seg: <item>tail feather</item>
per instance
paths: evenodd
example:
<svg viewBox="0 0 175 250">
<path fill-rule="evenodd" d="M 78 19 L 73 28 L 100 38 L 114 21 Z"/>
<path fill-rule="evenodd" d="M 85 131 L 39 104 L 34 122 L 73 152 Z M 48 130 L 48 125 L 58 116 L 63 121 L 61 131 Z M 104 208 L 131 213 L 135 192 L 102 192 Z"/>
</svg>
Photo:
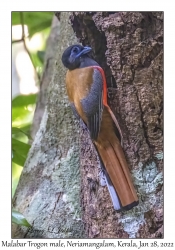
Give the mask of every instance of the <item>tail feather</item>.
<svg viewBox="0 0 175 250">
<path fill-rule="evenodd" d="M 114 151 L 115 151 L 116 156 L 118 159 L 120 163 L 120 165 L 122 168 L 124 174 L 126 178 L 127 184 L 128 182 L 128 187 L 129 187 L 135 200 L 139 200 L 138 199 L 132 180 L 131 175 L 129 171 L 128 165 L 126 161 L 125 156 L 122 149 L 120 144 L 119 144 L 115 138 L 111 141 L 111 146 L 112 146 Z"/>
<path fill-rule="evenodd" d="M 130 209 L 138 204 L 138 200 L 137 195 L 134 188 L 126 160 L 123 152 L 119 142 L 118 142 L 116 137 L 115 136 L 112 138 L 108 138 L 103 145 L 96 144 L 99 153 L 104 165 L 107 172 L 110 178 L 112 186 L 111 184 L 110 186 L 110 182 L 107 180 L 108 189 L 110 193 L 113 204 L 116 208 L 116 210 L 122 209 L 126 210 Z"/>
<path fill-rule="evenodd" d="M 138 205 L 139 202 L 137 201 L 135 201 L 127 205 L 123 206 L 122 205 L 118 195 L 117 194 L 117 193 L 115 189 L 110 180 L 110 177 L 109 179 L 105 173 L 105 179 L 108 189 L 113 205 L 114 209 L 118 211 L 118 212 L 123 211 L 127 211 Z"/>
<path fill-rule="evenodd" d="M 102 147 L 101 146 L 98 150 L 104 165 L 107 172 L 119 196 L 123 195 L 122 194 L 122 187 L 121 183 L 123 180 L 122 176 L 120 176 L 120 171 L 118 176 L 117 165 L 119 165 L 118 158 L 117 161 L 115 163 L 114 168 L 112 162 L 112 157 L 110 153 L 110 147 L 109 150 L 107 150 Z"/>
</svg>

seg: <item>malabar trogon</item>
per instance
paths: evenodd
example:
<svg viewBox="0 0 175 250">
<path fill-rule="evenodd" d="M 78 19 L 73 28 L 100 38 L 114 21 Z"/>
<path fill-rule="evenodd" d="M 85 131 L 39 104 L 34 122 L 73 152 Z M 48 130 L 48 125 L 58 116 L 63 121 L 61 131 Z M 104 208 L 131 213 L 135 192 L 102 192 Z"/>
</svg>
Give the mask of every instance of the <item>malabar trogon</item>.
<svg viewBox="0 0 175 250">
<path fill-rule="evenodd" d="M 103 177 L 106 182 L 112 201 L 115 210 L 119 211 L 132 209 L 134 206 L 138 205 L 138 198 L 134 187 L 132 181 L 126 160 L 119 140 L 115 132 L 115 125 L 121 134 L 120 128 L 114 115 L 107 103 L 107 86 L 104 72 L 97 62 L 92 59 L 89 53 L 92 49 L 90 47 L 86 47 L 79 45 L 74 45 L 67 48 L 62 55 L 62 63 L 68 70 L 66 76 L 66 83 L 67 93 L 74 113 L 84 121 L 89 130 L 91 138 L 98 152 L 103 173 Z"/>
</svg>

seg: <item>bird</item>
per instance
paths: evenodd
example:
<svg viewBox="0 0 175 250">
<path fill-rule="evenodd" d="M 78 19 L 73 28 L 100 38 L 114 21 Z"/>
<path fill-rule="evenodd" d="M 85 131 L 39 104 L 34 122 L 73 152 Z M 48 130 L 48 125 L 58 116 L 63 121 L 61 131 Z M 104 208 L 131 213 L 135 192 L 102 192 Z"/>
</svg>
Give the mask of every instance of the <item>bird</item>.
<svg viewBox="0 0 175 250">
<path fill-rule="evenodd" d="M 68 69 L 66 75 L 66 88 L 71 107 L 76 117 L 84 122 L 89 131 L 91 139 L 99 156 L 103 183 L 106 183 L 113 205 L 114 210 L 118 212 L 127 211 L 138 205 L 139 203 L 138 197 L 134 186 L 132 180 L 128 165 L 122 147 L 120 139 L 123 139 L 120 127 L 115 116 L 107 102 L 107 87 L 105 74 L 102 68 L 92 57 L 91 54 L 92 48 L 88 46 L 83 46 L 79 44 L 74 44 L 65 49 L 62 55 L 62 64 Z M 116 127 L 121 138 L 116 135 Z"/>
</svg>

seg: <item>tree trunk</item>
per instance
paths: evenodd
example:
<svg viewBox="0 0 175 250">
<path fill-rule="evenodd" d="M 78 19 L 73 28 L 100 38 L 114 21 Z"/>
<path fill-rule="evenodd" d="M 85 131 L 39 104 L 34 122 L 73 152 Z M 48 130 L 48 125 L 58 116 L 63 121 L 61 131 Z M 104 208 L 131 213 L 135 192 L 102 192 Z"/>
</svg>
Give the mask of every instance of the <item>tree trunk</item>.
<svg viewBox="0 0 175 250">
<path fill-rule="evenodd" d="M 106 187 L 101 187 L 99 183 L 99 160 L 86 128 L 80 122 L 80 128 L 71 113 L 66 96 L 64 83 L 65 71 L 61 64 L 61 55 L 64 49 L 71 44 L 76 43 L 76 39 L 68 22 L 69 13 L 61 13 L 60 35 L 59 46 L 57 54 L 57 63 L 49 89 L 47 110 L 46 108 L 40 128 L 37 134 L 23 171 L 13 202 L 16 209 L 23 213 L 32 225 L 33 229 L 44 230 L 42 236 L 47 238 L 74 237 L 80 238 L 85 236 L 91 238 L 163 238 L 163 176 L 162 172 L 163 164 L 163 82 L 163 12 L 119 12 L 113 13 L 102 12 L 80 12 L 71 14 L 70 19 L 76 35 L 83 44 L 92 46 L 95 60 L 103 67 L 106 75 L 108 88 L 108 101 L 118 120 L 123 133 L 123 147 L 132 175 L 134 184 L 138 192 L 140 205 L 127 212 L 118 213 L 114 210 Z M 14 237 L 42 237 L 39 233 L 35 235 L 23 228 L 15 227 L 14 231 Z"/>
</svg>

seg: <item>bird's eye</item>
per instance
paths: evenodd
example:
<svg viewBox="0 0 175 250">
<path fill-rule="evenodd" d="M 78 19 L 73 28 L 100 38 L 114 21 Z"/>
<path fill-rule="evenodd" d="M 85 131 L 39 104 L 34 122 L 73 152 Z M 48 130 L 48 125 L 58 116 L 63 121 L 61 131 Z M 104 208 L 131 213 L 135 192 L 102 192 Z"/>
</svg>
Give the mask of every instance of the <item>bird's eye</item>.
<svg viewBox="0 0 175 250">
<path fill-rule="evenodd" d="M 78 47 L 74 47 L 72 51 L 75 53 L 78 53 L 79 52 L 79 48 Z"/>
</svg>

